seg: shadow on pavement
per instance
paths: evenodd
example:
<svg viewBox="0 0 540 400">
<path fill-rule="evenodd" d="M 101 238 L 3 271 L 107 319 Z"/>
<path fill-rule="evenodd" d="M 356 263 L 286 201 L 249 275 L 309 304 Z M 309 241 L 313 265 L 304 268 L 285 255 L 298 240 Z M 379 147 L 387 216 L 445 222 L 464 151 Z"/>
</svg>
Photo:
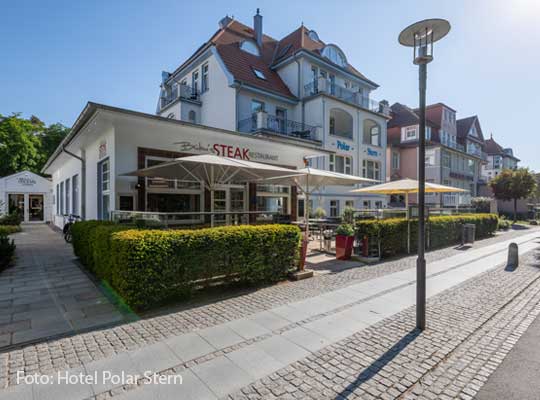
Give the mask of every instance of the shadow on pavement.
<svg viewBox="0 0 540 400">
<path fill-rule="evenodd" d="M 373 377 L 398 355 L 421 334 L 420 330 L 416 328 L 412 330 L 396 343 L 393 346 L 359 374 L 355 381 L 348 385 L 342 392 L 337 395 L 335 399 L 341 399 L 346 398 L 359 386 Z"/>
</svg>

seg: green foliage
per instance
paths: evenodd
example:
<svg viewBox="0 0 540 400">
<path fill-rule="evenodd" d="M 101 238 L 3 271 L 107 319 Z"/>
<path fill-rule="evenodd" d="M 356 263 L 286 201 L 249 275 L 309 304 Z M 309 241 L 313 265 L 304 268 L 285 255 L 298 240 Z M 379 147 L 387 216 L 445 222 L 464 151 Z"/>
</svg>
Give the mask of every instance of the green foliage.
<svg viewBox="0 0 540 400">
<path fill-rule="evenodd" d="M 535 192 L 537 188 L 536 177 L 526 168 L 521 168 L 514 170 L 506 169 L 490 181 L 489 184 L 496 198 L 500 200 L 514 200 L 514 221 L 517 221 L 517 200 L 529 197 Z"/>
<path fill-rule="evenodd" d="M 337 227 L 335 231 L 336 235 L 349 236 L 354 236 L 355 231 L 354 230 L 353 226 L 350 224 L 342 224 Z"/>
<path fill-rule="evenodd" d="M 0 236 L 6 236 L 13 233 L 19 232 L 21 231 L 21 227 L 18 225 L 0 225 Z"/>
<path fill-rule="evenodd" d="M 459 243 L 461 239 L 461 229 L 463 224 L 475 224 L 476 228 L 476 238 L 479 239 L 485 238 L 491 235 L 496 231 L 498 224 L 498 217 L 493 214 L 466 214 L 455 216 L 438 216 L 430 217 L 426 225 L 426 245 L 430 248 L 437 248 Z M 393 219 L 375 220 L 364 220 L 356 222 L 356 233 L 360 239 L 367 236 L 370 241 L 380 241 L 382 257 L 406 253 L 407 247 L 408 221 L 403 218 L 391 218 Z M 418 238 L 418 220 L 409 220 L 410 232 L 411 252 L 417 248 Z"/>
<path fill-rule="evenodd" d="M 323 208 L 319 207 L 315 209 L 314 213 L 314 217 L 318 219 L 325 218 L 326 216 L 326 212 Z"/>
<path fill-rule="evenodd" d="M 36 117 L 33 116 L 28 119 L 23 118 L 18 114 L 15 113 L 7 117 L 0 115 L 0 176 L 6 176 L 24 170 L 29 170 L 36 173 L 39 173 L 43 165 L 63 138 L 67 135 L 69 129 L 60 124 L 53 124 L 48 127 Z"/>
<path fill-rule="evenodd" d="M 355 209 L 352 207 L 348 207 L 348 206 L 343 209 L 342 216 L 343 222 L 347 224 L 352 224 L 354 223 L 354 219 Z"/>
<path fill-rule="evenodd" d="M 7 226 L 0 226 L 0 271 L 6 268 L 10 263 L 13 257 L 15 249 L 15 245 L 13 240 L 9 239 L 8 234 L 14 232 L 9 232 L 7 228 L 10 228 Z"/>
<path fill-rule="evenodd" d="M 301 235 L 298 228 L 290 225 L 270 225 L 223 227 L 194 230 L 145 230 L 129 229 L 125 226 L 104 222 L 86 221 L 75 223 L 72 229 L 74 250 L 83 264 L 100 278 L 105 280 L 121 295 L 128 305 L 137 309 L 146 309 L 172 300 L 189 296 L 195 288 L 207 286 L 217 282 L 250 284 L 279 281 L 296 265 Z"/>
<path fill-rule="evenodd" d="M 481 213 L 488 213 L 490 212 L 491 198 L 487 197 L 475 197 L 471 199 L 471 203 L 472 207 L 476 209 L 476 212 Z"/>
<path fill-rule="evenodd" d="M 22 221 L 22 217 L 20 213 L 14 212 L 14 213 L 4 215 L 4 216 L 0 217 L 0 226 L 5 225 L 12 225 L 10 226 L 16 225 L 20 225 Z"/>
<path fill-rule="evenodd" d="M 504 217 L 503 217 L 499 219 L 498 225 L 498 229 L 501 230 L 508 230 L 511 226 L 512 225 L 511 222 Z"/>
</svg>

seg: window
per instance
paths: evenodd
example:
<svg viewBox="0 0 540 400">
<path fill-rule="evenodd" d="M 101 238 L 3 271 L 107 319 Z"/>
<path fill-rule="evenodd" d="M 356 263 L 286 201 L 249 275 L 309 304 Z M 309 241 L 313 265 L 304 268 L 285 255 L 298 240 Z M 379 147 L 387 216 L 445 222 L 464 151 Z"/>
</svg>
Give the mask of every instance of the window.
<svg viewBox="0 0 540 400">
<path fill-rule="evenodd" d="M 369 200 L 364 200 L 363 203 L 363 208 L 366 209 L 370 209 L 371 207 L 371 201 Z"/>
<path fill-rule="evenodd" d="M 56 186 L 56 196 L 55 200 L 56 204 L 56 214 L 59 215 L 61 214 L 60 207 L 60 186 L 58 183 Z"/>
<path fill-rule="evenodd" d="M 354 200 L 346 200 L 345 203 L 345 207 L 352 208 L 354 208 Z"/>
<path fill-rule="evenodd" d="M 336 64 L 343 67 L 347 65 L 346 59 L 343 53 L 335 46 L 329 45 L 324 48 L 322 52 L 322 55 L 328 59 L 335 64 Z"/>
<path fill-rule="evenodd" d="M 70 183 L 70 179 L 68 178 L 65 182 L 65 212 L 66 214 L 70 214 L 70 190 L 71 192 Z"/>
<path fill-rule="evenodd" d="M 444 167 L 451 168 L 451 158 L 449 153 L 445 152 L 443 152 L 442 155 L 442 166 Z"/>
<path fill-rule="evenodd" d="M 375 201 L 375 209 L 381 209 L 382 207 L 382 201 L 378 200 L 380 201 Z"/>
<path fill-rule="evenodd" d="M 255 113 L 266 110 L 265 109 L 265 103 L 261 101 L 252 99 L 251 104 L 251 112 L 254 113 Z"/>
<path fill-rule="evenodd" d="M 318 34 L 313 30 L 311 30 L 308 32 L 308 36 L 311 40 L 316 41 L 318 42 L 319 40 Z"/>
<path fill-rule="evenodd" d="M 380 163 L 376 161 L 368 160 L 363 160 L 362 169 L 363 177 L 369 179 L 380 180 Z"/>
<path fill-rule="evenodd" d="M 263 80 L 266 80 L 266 78 L 263 72 L 257 69 L 253 68 L 252 69 L 256 77 Z"/>
<path fill-rule="evenodd" d="M 339 200 L 330 200 L 330 217 L 338 217 L 339 215 Z"/>
<path fill-rule="evenodd" d="M 79 206 L 78 189 L 79 191 L 78 184 L 78 175 L 74 175 L 72 178 L 72 213 L 76 215 L 80 214 L 79 213 Z"/>
<path fill-rule="evenodd" d="M 103 220 L 109 220 L 110 194 L 109 196 L 110 189 L 110 166 L 109 159 L 101 161 L 98 165 L 98 219 Z"/>
<path fill-rule="evenodd" d="M 198 87 L 199 73 L 198 71 L 194 71 L 192 74 L 192 89 L 195 94 L 198 93 L 199 89 Z"/>
<path fill-rule="evenodd" d="M 363 143 L 375 146 L 381 146 L 381 134 L 380 125 L 374 121 L 369 119 L 365 119 L 363 125 Z"/>
<path fill-rule="evenodd" d="M 241 51 L 242 50 L 256 56 L 260 55 L 259 49 L 256 43 L 247 39 L 240 44 Z"/>
<path fill-rule="evenodd" d="M 190 110 L 188 114 L 188 121 L 192 123 L 196 123 L 197 119 L 197 116 L 195 111 L 194 110 Z"/>
<path fill-rule="evenodd" d="M 311 68 L 312 78 L 313 86 L 312 90 L 312 94 L 314 94 L 318 92 L 318 67 L 314 65 L 312 65 Z"/>
<path fill-rule="evenodd" d="M 414 126 L 410 127 L 403 128 L 405 129 L 404 139 L 406 140 L 409 140 L 416 139 L 417 133 L 417 128 Z"/>
<path fill-rule="evenodd" d="M 119 209 L 122 211 L 134 211 L 134 197 L 131 195 L 122 195 L 120 196 L 119 197 Z"/>
<path fill-rule="evenodd" d="M 60 215 L 63 215 L 64 213 L 64 182 L 61 182 L 60 185 L 60 197 L 59 195 L 60 201 Z"/>
<path fill-rule="evenodd" d="M 392 152 L 392 169 L 394 170 L 398 170 L 400 167 L 400 153 L 398 152 Z"/>
<path fill-rule="evenodd" d="M 329 157 L 329 170 L 335 172 L 348 174 L 352 174 L 352 158 L 348 156 L 343 156 L 331 154 Z"/>
<path fill-rule="evenodd" d="M 431 140 L 431 127 L 426 126 L 425 134 L 425 138 L 427 141 Z"/>
<path fill-rule="evenodd" d="M 204 64 L 202 67 L 202 77 L 201 88 L 201 92 L 204 92 L 208 90 L 209 88 L 208 76 L 209 72 L 209 68 L 208 64 Z"/>
<path fill-rule="evenodd" d="M 351 115 L 347 112 L 338 108 L 334 108 L 330 110 L 329 130 L 329 134 L 351 139 L 353 138 L 353 119 Z"/>
</svg>

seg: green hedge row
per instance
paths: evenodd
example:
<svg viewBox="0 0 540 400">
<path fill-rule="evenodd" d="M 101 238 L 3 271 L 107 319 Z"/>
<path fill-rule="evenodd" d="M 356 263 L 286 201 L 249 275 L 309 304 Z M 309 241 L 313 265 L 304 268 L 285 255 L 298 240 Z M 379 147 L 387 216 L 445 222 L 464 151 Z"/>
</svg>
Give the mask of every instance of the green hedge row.
<svg viewBox="0 0 540 400">
<path fill-rule="evenodd" d="M 72 231 L 75 252 L 83 264 L 100 278 L 106 280 L 120 295 L 128 305 L 136 309 L 146 309 L 172 300 L 189 296 L 194 289 L 216 283 L 237 282 L 247 284 L 274 282 L 282 279 L 296 265 L 301 237 L 298 227 L 287 225 L 271 225 L 224 227 L 195 230 L 138 230 L 119 225 L 94 221 L 76 222 Z"/>
<path fill-rule="evenodd" d="M 16 233 L 21 231 L 21 229 L 20 225 L 0 225 L 0 236 L 6 236 L 10 234 Z"/>
<path fill-rule="evenodd" d="M 454 216 L 438 216 L 430 217 L 426 224 L 426 246 L 431 249 L 453 245 L 461 242 L 461 230 L 463 224 L 474 224 L 476 228 L 476 239 L 482 239 L 493 235 L 498 226 L 498 217 L 494 214 L 467 214 Z M 360 240 L 366 235 L 370 241 L 380 241 L 381 254 L 383 257 L 406 253 L 407 245 L 408 221 L 402 217 L 382 220 L 365 220 L 356 222 L 356 234 Z M 417 220 L 410 220 L 410 234 L 411 252 L 416 251 L 418 240 L 418 225 Z"/>
</svg>

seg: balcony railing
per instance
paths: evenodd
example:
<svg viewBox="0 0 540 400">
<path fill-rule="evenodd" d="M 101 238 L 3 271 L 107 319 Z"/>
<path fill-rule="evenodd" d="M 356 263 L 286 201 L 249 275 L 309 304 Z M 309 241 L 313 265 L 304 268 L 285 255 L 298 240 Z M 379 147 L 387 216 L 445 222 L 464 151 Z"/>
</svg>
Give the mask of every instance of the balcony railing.
<svg viewBox="0 0 540 400">
<path fill-rule="evenodd" d="M 183 99 L 195 101 L 200 101 L 200 97 L 198 91 L 190 86 L 186 85 L 177 85 L 172 88 L 160 97 L 160 108 L 162 109 L 166 107 L 173 102 L 178 99 Z"/>
<path fill-rule="evenodd" d="M 246 133 L 269 132 L 288 137 L 297 138 L 307 140 L 318 141 L 317 131 L 317 127 L 303 123 L 270 115 L 265 112 L 258 112 L 253 114 L 248 118 L 239 121 L 238 126 L 238 131 Z"/>
<path fill-rule="evenodd" d="M 311 96 L 320 93 L 325 93 L 345 101 L 359 106 L 370 111 L 387 115 L 390 113 L 390 108 L 383 103 L 372 100 L 367 96 L 364 96 L 360 93 L 333 83 L 329 79 L 320 78 L 320 79 L 307 83 L 304 87 L 304 96 Z"/>
</svg>

